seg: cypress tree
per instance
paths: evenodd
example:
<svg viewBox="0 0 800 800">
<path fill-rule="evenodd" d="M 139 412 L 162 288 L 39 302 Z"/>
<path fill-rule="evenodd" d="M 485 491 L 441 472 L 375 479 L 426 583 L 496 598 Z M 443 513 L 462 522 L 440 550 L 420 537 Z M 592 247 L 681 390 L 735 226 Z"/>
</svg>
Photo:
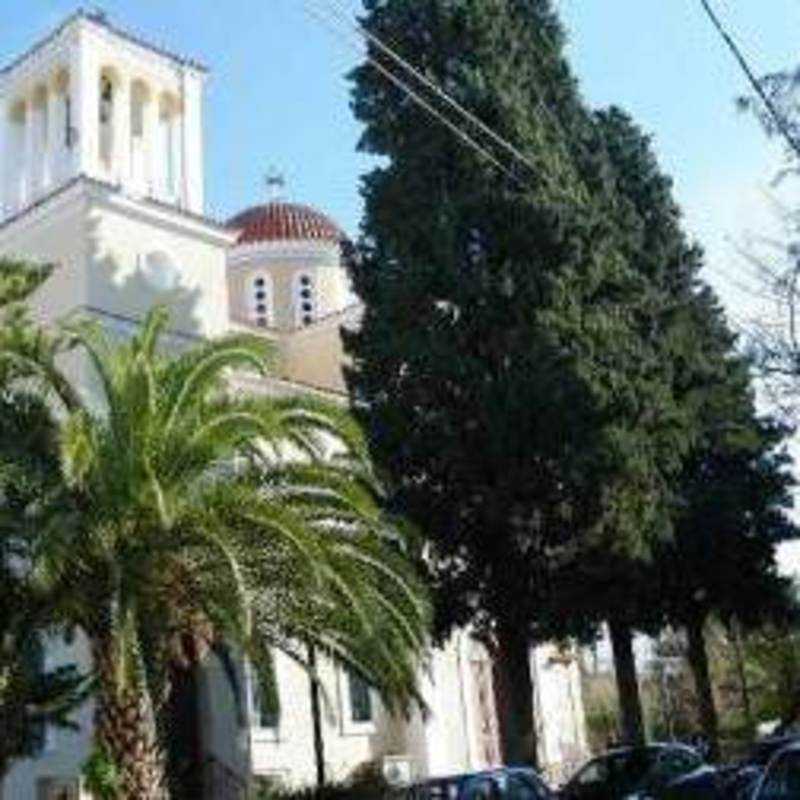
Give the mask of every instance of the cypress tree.
<svg viewBox="0 0 800 800">
<path fill-rule="evenodd" d="M 556 577 L 577 553 L 639 553 L 649 549 L 647 538 L 664 526 L 663 483 L 683 446 L 684 422 L 675 408 L 660 322 L 662 288 L 628 258 L 644 249 L 636 208 L 620 199 L 602 131 L 584 105 L 563 54 L 565 36 L 548 0 L 366 0 L 363 24 L 519 149 L 536 169 L 515 166 L 512 178 L 496 170 L 367 63 L 354 71 L 353 109 L 365 127 L 360 149 L 386 159 L 362 181 L 366 212 L 352 276 L 366 309 L 360 331 L 344 335 L 352 363 L 348 378 L 353 403 L 369 432 L 373 458 L 389 477 L 393 504 L 419 524 L 428 539 L 440 633 L 467 622 L 495 653 L 505 760 L 535 761 L 529 644 L 552 634 L 582 634 L 594 621 L 593 611 L 566 609 L 557 602 Z M 373 45 L 368 54 L 392 70 L 395 66 Z M 428 102 L 442 107 L 435 95 L 420 87 Z"/>
</svg>

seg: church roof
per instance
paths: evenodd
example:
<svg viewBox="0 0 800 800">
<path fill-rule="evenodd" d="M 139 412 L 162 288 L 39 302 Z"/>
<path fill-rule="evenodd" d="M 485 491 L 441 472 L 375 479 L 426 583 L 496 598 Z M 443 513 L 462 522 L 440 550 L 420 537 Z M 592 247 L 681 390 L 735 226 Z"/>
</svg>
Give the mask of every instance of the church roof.
<svg viewBox="0 0 800 800">
<path fill-rule="evenodd" d="M 249 208 L 228 221 L 228 227 L 240 231 L 237 244 L 249 244 L 274 241 L 317 241 L 338 243 L 347 237 L 334 221 L 321 212 L 307 205 L 278 201 L 273 201 L 266 204 Z"/>
</svg>

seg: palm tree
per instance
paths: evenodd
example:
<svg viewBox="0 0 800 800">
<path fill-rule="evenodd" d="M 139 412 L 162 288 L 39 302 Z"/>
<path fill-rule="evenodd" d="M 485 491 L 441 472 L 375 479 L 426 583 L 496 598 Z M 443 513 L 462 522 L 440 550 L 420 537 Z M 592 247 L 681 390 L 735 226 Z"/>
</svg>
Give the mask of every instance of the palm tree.
<svg viewBox="0 0 800 800">
<path fill-rule="evenodd" d="M 405 709 L 417 699 L 416 678 L 426 642 L 427 604 L 400 528 L 385 518 L 360 431 L 344 409 L 312 398 L 253 397 L 235 390 L 235 374 L 248 371 L 264 374 L 270 353 L 258 337 L 236 336 L 198 345 L 178 355 L 166 355 L 160 346 L 169 315 L 161 308 L 149 313 L 137 335 L 126 342 L 111 339 L 95 322 L 79 321 L 63 325 L 59 340 L 22 326 L 14 335 L 0 336 L 0 364 L 58 400 L 60 495 L 39 509 L 35 558 L 40 578 L 68 595 L 61 608 L 65 620 L 79 628 L 88 639 L 96 681 L 95 743 L 116 767 L 119 800 L 160 800 L 166 796 L 164 753 L 157 722 L 169 694 L 169 665 L 189 650 L 201 656 L 213 642 L 227 641 L 257 663 L 268 663 L 273 647 L 304 663 L 307 643 L 352 667 L 373 684 L 390 707 Z M 94 392 L 85 395 L 60 371 L 58 356 L 66 346 L 82 353 L 92 368 Z"/>
</svg>

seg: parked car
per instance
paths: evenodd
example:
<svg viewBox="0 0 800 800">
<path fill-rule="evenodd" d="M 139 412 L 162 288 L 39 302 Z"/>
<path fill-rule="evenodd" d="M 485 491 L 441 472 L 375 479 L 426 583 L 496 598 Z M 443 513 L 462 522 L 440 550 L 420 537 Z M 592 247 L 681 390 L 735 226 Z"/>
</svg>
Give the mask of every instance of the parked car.
<svg viewBox="0 0 800 800">
<path fill-rule="evenodd" d="M 753 765 L 739 765 L 715 767 L 706 765 L 676 780 L 656 795 L 661 800 L 751 800 L 754 788 L 762 773 L 761 768 Z"/>
<path fill-rule="evenodd" d="M 543 780 L 533 769 L 519 767 L 498 769 L 427 780 L 410 787 L 406 794 L 407 800 L 554 800 L 555 796 Z"/>
<path fill-rule="evenodd" d="M 679 744 L 654 744 L 643 747 L 627 747 L 615 749 L 590 761 L 576 773 L 562 789 L 558 796 L 563 800 L 644 800 L 655 797 L 679 778 L 698 769 L 703 763 L 702 757 L 692 748 Z"/>
<path fill-rule="evenodd" d="M 798 800 L 800 796 L 800 743 L 796 742 L 784 748 L 772 757 L 759 781 L 754 793 L 752 796 L 753 800 Z"/>
</svg>

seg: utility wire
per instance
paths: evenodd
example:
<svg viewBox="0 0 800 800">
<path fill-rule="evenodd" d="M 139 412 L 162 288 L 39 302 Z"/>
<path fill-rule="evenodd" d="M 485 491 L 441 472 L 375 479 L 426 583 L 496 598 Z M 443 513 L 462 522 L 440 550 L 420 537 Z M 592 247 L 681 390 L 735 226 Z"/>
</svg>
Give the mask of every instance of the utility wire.
<svg viewBox="0 0 800 800">
<path fill-rule="evenodd" d="M 415 91 L 376 59 L 367 54 L 366 58 L 369 63 L 394 85 L 451 131 L 466 145 L 474 150 L 490 163 L 523 188 L 531 188 L 511 169 L 452 121 L 446 117 Z M 310 16 L 338 37 L 342 34 L 320 11 L 312 6 L 308 0 L 304 0 L 304 9 Z M 359 45 L 351 40 L 350 45 L 360 49 Z"/>
<path fill-rule="evenodd" d="M 515 146 L 495 131 L 446 92 L 434 81 L 419 70 L 395 50 L 366 28 L 336 0 L 327 0 L 326 4 L 329 8 L 330 12 L 366 41 L 372 44 L 390 58 L 404 70 L 419 81 L 437 96 L 504 149 L 538 175 L 539 168 Z"/>
<path fill-rule="evenodd" d="M 714 26 L 732 53 L 740 67 L 746 76 L 753 89 L 762 102 L 774 124 L 794 154 L 800 159 L 800 143 L 795 139 L 787 125 L 785 119 L 756 76 L 733 37 L 725 28 L 720 19 L 711 6 L 709 0 L 700 0 L 701 5 Z"/>
<path fill-rule="evenodd" d="M 313 0 L 304 0 L 304 8 L 307 14 L 338 38 L 344 40 L 342 25 L 348 30 L 347 44 L 365 58 L 367 62 L 395 86 L 457 136 L 462 143 L 474 150 L 485 160 L 516 182 L 524 186 L 522 179 L 472 136 L 443 114 L 385 65 L 369 54 L 370 43 L 423 85 L 464 119 L 477 128 L 514 158 L 538 175 L 540 171 L 533 162 L 511 143 L 491 128 L 377 36 L 369 31 L 336 0 L 317 0 L 317 6 L 312 5 Z M 735 43 L 726 31 L 706 0 L 701 0 L 702 5 L 735 56 L 778 125 L 782 122 L 779 113 L 758 82 Z M 763 298 L 763 294 L 737 280 L 722 270 L 705 265 L 711 272 L 724 280 L 731 288 L 745 296 Z M 560 121 L 544 104 L 540 102 L 543 111 L 549 115 L 562 133 L 566 135 Z M 789 133 L 782 128 L 780 129 L 800 158 L 800 145 L 793 142 Z"/>
<path fill-rule="evenodd" d="M 383 73 L 386 68 L 369 55 L 369 43 L 373 43 L 376 47 L 459 114 L 464 119 L 477 128 L 527 168 L 532 171 L 535 177 L 548 183 L 555 194 L 565 194 L 564 182 L 545 168 L 539 167 L 519 149 L 458 102 L 432 79 L 425 75 L 374 34 L 367 30 L 339 0 L 317 0 L 318 10 L 323 5 L 329 17 L 334 17 L 349 30 L 354 33 L 367 44 L 366 59 Z M 559 118 L 539 96 L 536 110 L 549 119 L 555 129 L 561 136 L 555 143 L 568 163 L 572 157 L 565 143 L 568 136 Z M 571 199 L 578 199 L 585 204 L 588 200 L 585 186 L 581 183 L 578 188 L 580 196 Z"/>
</svg>

